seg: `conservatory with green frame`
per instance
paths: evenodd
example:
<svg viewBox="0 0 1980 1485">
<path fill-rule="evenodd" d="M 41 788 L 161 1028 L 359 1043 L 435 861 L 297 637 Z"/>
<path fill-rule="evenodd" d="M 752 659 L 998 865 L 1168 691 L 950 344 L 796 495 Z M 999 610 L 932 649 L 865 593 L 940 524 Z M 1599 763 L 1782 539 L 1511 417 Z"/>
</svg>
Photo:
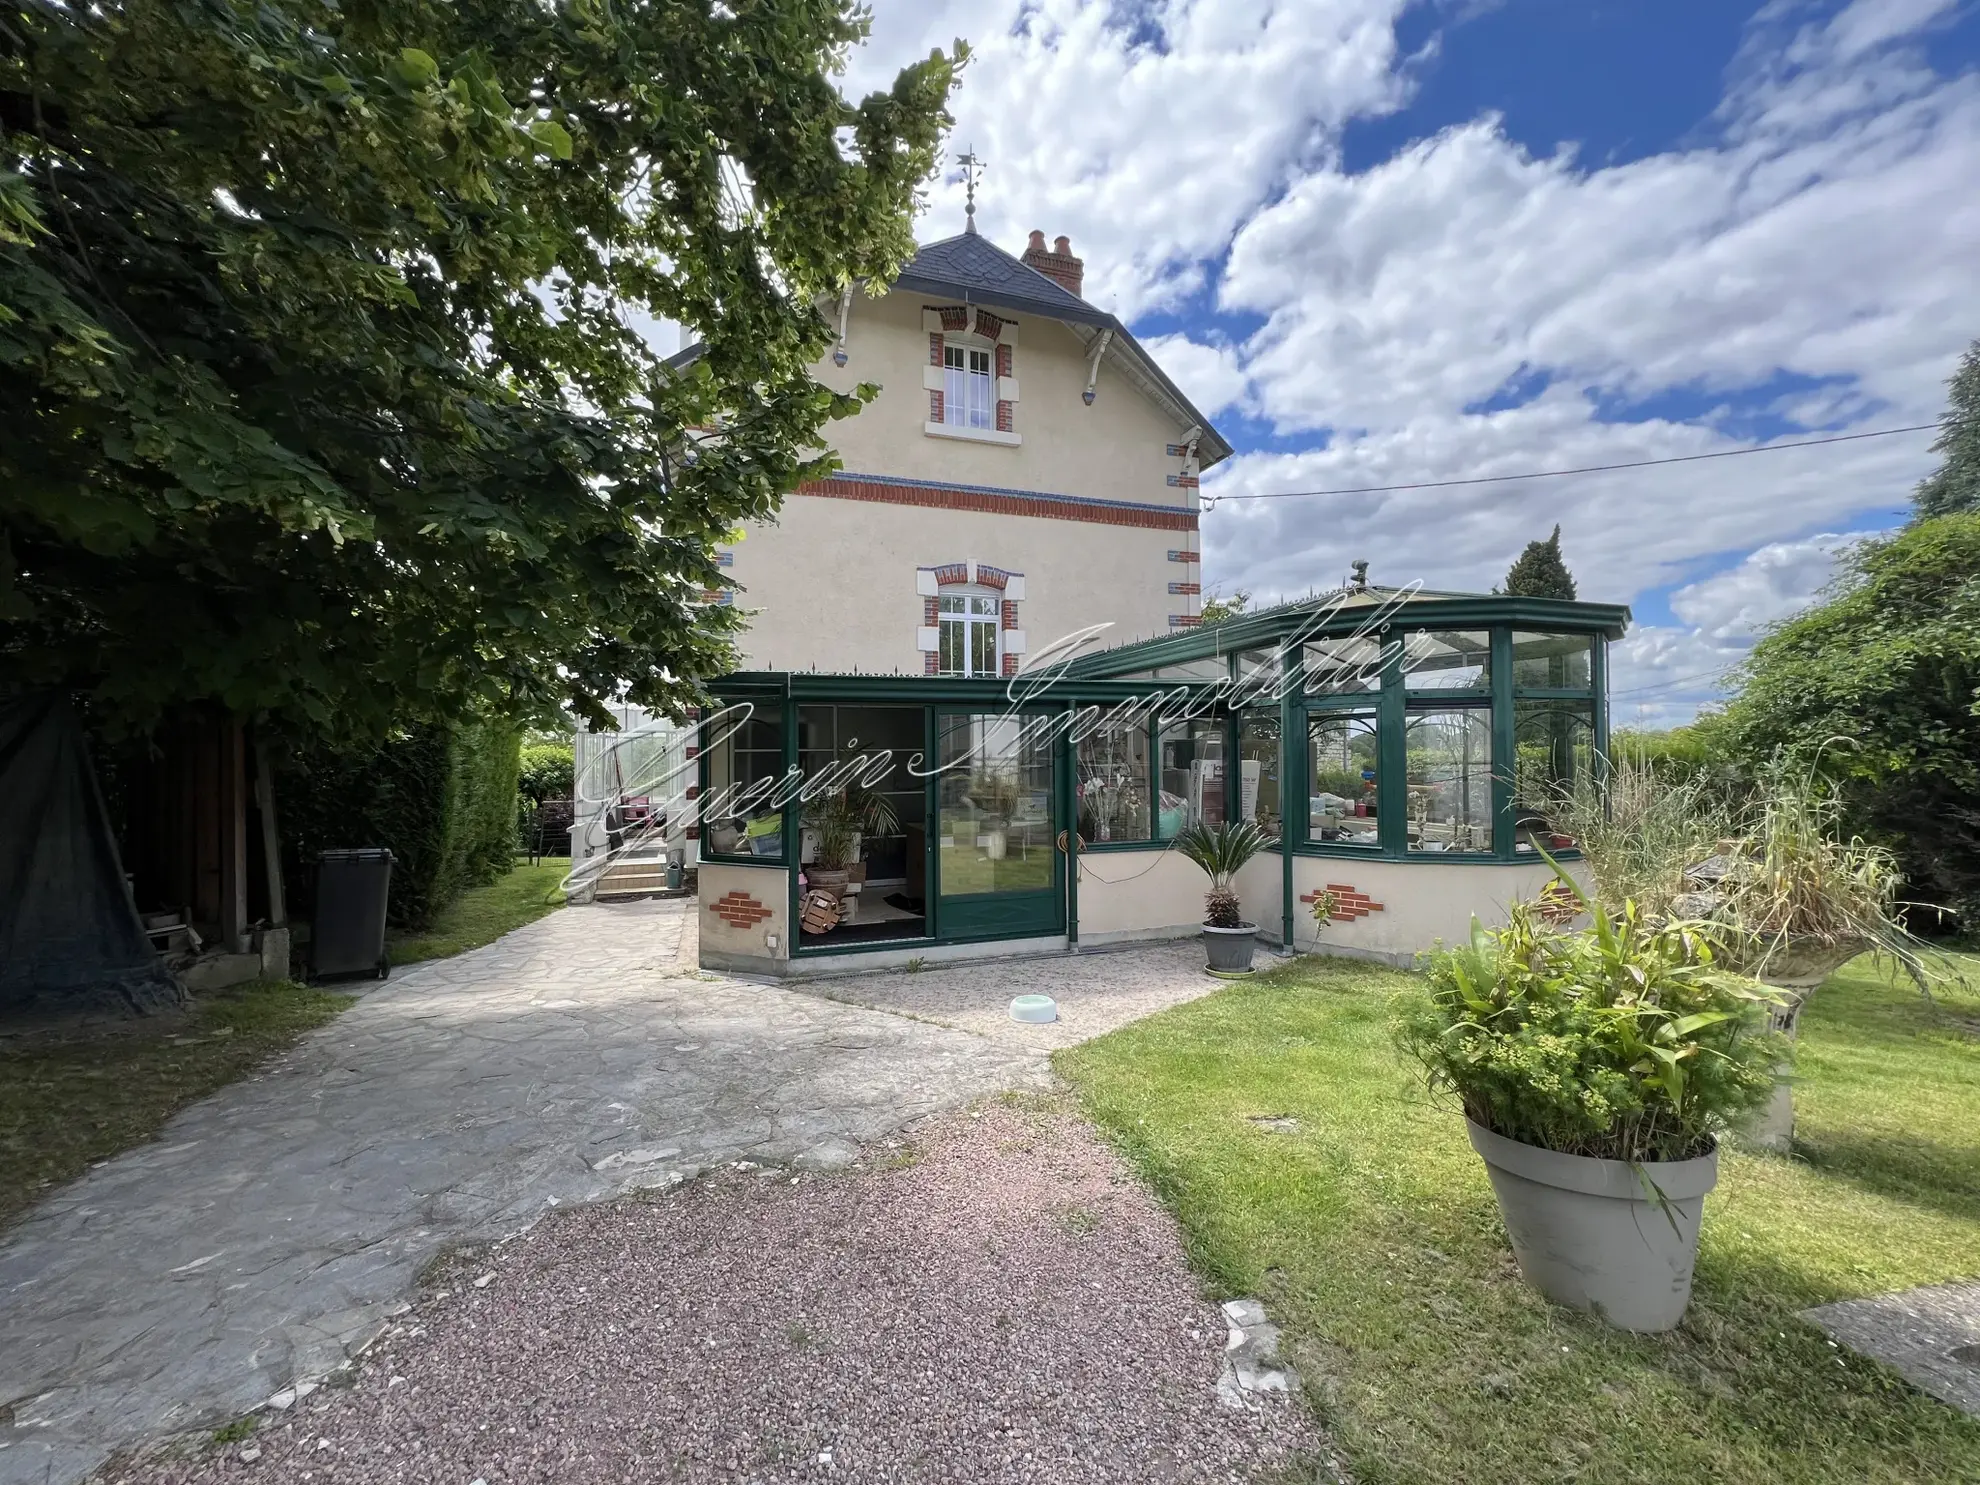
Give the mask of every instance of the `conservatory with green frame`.
<svg viewBox="0 0 1980 1485">
<path fill-rule="evenodd" d="M 1403 961 L 1538 892 L 1552 875 L 1540 851 L 1572 861 L 1575 843 L 1553 819 L 1561 795 L 1599 770 L 1607 741 L 1607 648 L 1630 621 L 1624 606 L 1357 587 L 995 678 L 740 672 L 712 686 L 719 705 L 700 719 L 698 798 L 701 962 L 708 967 L 785 975 L 1193 934 L 1201 926 L 1204 877 L 1172 844 L 1187 823 L 1254 819 L 1275 841 L 1236 881 L 1245 916 L 1271 944 Z M 1331 892 L 1335 915 L 1320 934 L 1310 905 Z"/>
</svg>

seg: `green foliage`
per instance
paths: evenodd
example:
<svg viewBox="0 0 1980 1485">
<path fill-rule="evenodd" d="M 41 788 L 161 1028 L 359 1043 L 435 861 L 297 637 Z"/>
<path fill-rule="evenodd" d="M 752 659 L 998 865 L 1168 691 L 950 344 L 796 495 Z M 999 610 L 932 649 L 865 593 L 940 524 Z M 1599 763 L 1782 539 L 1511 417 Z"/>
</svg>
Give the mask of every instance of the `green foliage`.
<svg viewBox="0 0 1980 1485">
<path fill-rule="evenodd" d="M 518 786 L 522 794 L 538 804 L 547 799 L 568 799 L 573 797 L 574 751 L 570 742 L 527 742 L 520 751 Z"/>
<path fill-rule="evenodd" d="M 701 601 L 721 583 L 712 548 L 743 520 L 768 516 L 800 481 L 832 468 L 825 425 L 861 406 L 808 374 L 831 335 L 817 307 L 855 279 L 884 284 L 910 255 L 914 194 L 931 170 L 961 49 L 908 66 L 888 91 L 848 105 L 834 81 L 868 21 L 850 0 L 734 5 L 295 0 L 283 5 L 131 0 L 114 6 L 11 6 L 0 61 L 0 575 L 0 662 L 14 683 L 84 691 L 105 721 L 139 734 L 168 709 L 200 698 L 280 724 L 292 736 L 372 738 L 481 711 L 550 722 L 561 704 L 602 725 L 607 695 L 670 711 L 699 699 L 699 679 L 730 667 L 740 613 Z M 631 325 L 650 317 L 680 322 L 705 348 L 692 367 L 668 370 Z"/>
<path fill-rule="evenodd" d="M 397 927 L 423 928 L 469 888 L 493 881 L 513 866 L 519 742 L 514 728 L 495 721 L 471 721 L 449 727 L 423 723 L 403 729 L 383 743 L 364 743 L 338 748 L 323 744 L 292 753 L 276 782 L 286 879 L 305 884 L 318 853 L 325 849 L 384 846 L 395 854 L 388 919 Z M 295 911 L 306 914 L 310 904 L 298 900 Z"/>
<path fill-rule="evenodd" d="M 899 820 L 893 805 L 885 795 L 854 783 L 806 803 L 803 814 L 803 825 L 817 834 L 816 864 L 827 870 L 842 870 L 855 862 L 858 841 L 863 834 L 888 835 L 899 831 Z"/>
<path fill-rule="evenodd" d="M 1474 922 L 1470 944 L 1430 955 L 1425 987 L 1398 999 L 1399 1043 L 1423 1064 L 1433 1086 L 1453 1089 L 1471 1120 L 1507 1138 L 1565 1153 L 1636 1162 L 1692 1158 L 1709 1150 L 1718 1134 L 1768 1098 L 1786 1041 L 1764 1029 L 1766 997 L 1761 986 L 1719 968 L 1711 924 L 1647 920 L 1632 901 L 1615 916 L 1593 904 L 1593 928 L 1579 933 L 1549 928 L 1529 903 L 1515 903 L 1506 928 L 1491 932 Z"/>
<path fill-rule="evenodd" d="M 1827 601 L 1780 626 L 1760 641 L 1745 667 L 1742 688 L 1718 726 L 1731 753 L 1755 769 L 1781 751 L 1803 761 L 1817 760 L 1824 774 L 1837 782 L 1849 827 L 1895 850 L 1913 893 L 1964 911 L 1969 922 L 1980 922 L 1980 512 L 1923 518 L 1886 539 L 1862 543 L 1845 555 L 1840 579 Z"/>
<path fill-rule="evenodd" d="M 1918 486 L 1913 498 L 1918 517 L 1927 519 L 1950 514 L 1980 512 L 1980 341 L 1975 341 L 1966 352 L 1949 384 L 1949 405 L 1933 450 L 1943 456 L 1941 467 Z"/>
<path fill-rule="evenodd" d="M 1735 771 L 1734 761 L 1725 754 L 1720 738 L 1708 720 L 1690 725 L 1664 730 L 1617 729 L 1611 736 L 1609 754 L 1613 761 L 1640 765 L 1666 781 L 1681 782 L 1699 777 L 1729 782 Z"/>
<path fill-rule="evenodd" d="M 1229 598 L 1207 598 L 1201 606 L 1199 623 L 1205 625 L 1215 624 L 1243 614 L 1249 605 L 1251 594 L 1244 590 L 1235 590 Z"/>
<path fill-rule="evenodd" d="M 1575 582 L 1562 557 L 1560 547 L 1561 528 L 1557 523 L 1547 541 L 1531 541 L 1509 570 L 1503 591 L 1508 595 L 1574 600 L 1577 595 Z"/>
<path fill-rule="evenodd" d="M 1208 875 L 1212 886 L 1206 896 L 1206 922 L 1213 927 L 1236 928 L 1244 923 L 1234 885 L 1235 876 L 1250 860 L 1276 843 L 1254 820 L 1227 821 L 1213 827 L 1192 821 L 1175 838 L 1173 846 Z"/>
</svg>

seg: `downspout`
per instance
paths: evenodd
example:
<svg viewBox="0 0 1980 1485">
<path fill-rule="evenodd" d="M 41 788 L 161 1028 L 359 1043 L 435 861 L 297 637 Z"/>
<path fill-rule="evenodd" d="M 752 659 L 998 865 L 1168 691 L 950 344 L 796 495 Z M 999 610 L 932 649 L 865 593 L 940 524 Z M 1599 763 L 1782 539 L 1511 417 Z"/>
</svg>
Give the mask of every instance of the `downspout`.
<svg viewBox="0 0 1980 1485">
<path fill-rule="evenodd" d="M 1091 406 L 1096 400 L 1097 375 L 1100 364 L 1110 345 L 1115 332 L 1110 328 L 1102 331 L 1096 342 L 1089 358 L 1087 383 L 1082 396 L 1083 403 Z"/>
<path fill-rule="evenodd" d="M 842 368 L 848 364 L 849 357 L 846 348 L 846 344 L 849 314 L 853 293 L 853 284 L 849 281 L 842 287 L 838 311 L 838 336 L 837 343 L 832 355 L 834 365 Z"/>
<path fill-rule="evenodd" d="M 1282 889 L 1283 920 L 1281 954 L 1287 956 L 1297 953 L 1294 938 L 1294 864 L 1293 860 L 1294 802 L 1297 797 L 1300 821 L 1308 818 L 1308 787 L 1304 778 L 1295 774 L 1296 759 L 1303 764 L 1303 756 L 1296 755 L 1293 747 L 1295 722 L 1300 714 L 1294 700 L 1294 682 L 1303 686 L 1303 664 L 1299 661 L 1289 662 L 1281 658 L 1281 757 L 1280 761 Z"/>
</svg>

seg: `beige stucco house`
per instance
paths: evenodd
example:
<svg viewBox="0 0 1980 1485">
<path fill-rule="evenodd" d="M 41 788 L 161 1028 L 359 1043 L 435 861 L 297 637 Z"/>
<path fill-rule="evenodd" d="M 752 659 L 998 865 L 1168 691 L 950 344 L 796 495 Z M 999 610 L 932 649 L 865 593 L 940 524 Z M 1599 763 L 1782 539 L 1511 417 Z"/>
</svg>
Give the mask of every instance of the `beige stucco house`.
<svg viewBox="0 0 1980 1485">
<path fill-rule="evenodd" d="M 835 307 L 839 340 L 815 374 L 842 392 L 868 381 L 882 390 L 858 416 L 833 426 L 842 472 L 794 492 L 775 521 L 753 525 L 723 556 L 735 604 L 752 614 L 743 647 L 746 669 L 987 676 L 1015 674 L 1026 654 L 1087 626 L 1107 625 L 1101 645 L 1155 637 L 1194 625 L 1200 611 L 1197 476 L 1232 450 L 1116 317 L 1080 298 L 1083 266 L 1063 237 L 1050 249 L 1037 231 L 1020 257 L 999 248 L 972 230 L 922 248 L 883 298 L 849 292 Z"/>
</svg>

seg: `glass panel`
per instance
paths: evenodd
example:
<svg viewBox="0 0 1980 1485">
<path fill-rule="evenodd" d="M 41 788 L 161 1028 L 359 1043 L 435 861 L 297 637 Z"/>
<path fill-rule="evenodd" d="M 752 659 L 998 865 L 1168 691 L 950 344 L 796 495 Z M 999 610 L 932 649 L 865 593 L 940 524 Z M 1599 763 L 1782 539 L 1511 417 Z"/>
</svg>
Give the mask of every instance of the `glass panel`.
<svg viewBox="0 0 1980 1485">
<path fill-rule="evenodd" d="M 1593 779 L 1593 714 L 1590 702 L 1515 702 L 1515 758 L 1514 777 L 1515 849 L 1521 853 L 1533 853 L 1536 838 L 1551 851 L 1574 847 L 1575 839 L 1559 830 L 1554 819 L 1562 794 Z"/>
<path fill-rule="evenodd" d="M 1150 681 L 1168 681 L 1212 682 L 1226 680 L 1229 676 L 1229 661 L 1227 657 L 1206 657 L 1106 678 L 1131 682 Z"/>
<path fill-rule="evenodd" d="M 966 625 L 962 620 L 944 617 L 938 627 L 938 673 L 945 675 L 961 675 L 965 673 L 965 659 L 964 642 Z"/>
<path fill-rule="evenodd" d="M 1383 644 L 1377 637 L 1370 635 L 1318 640 L 1307 644 L 1305 688 L 1309 694 L 1347 694 L 1380 691 Z"/>
<path fill-rule="evenodd" d="M 1377 773 L 1379 757 L 1377 714 L 1373 710 L 1318 713 L 1309 722 L 1309 789 L 1308 840 L 1371 847 L 1378 845 Z"/>
<path fill-rule="evenodd" d="M 1410 713 L 1407 724 L 1407 837 L 1409 850 L 1425 852 L 1489 852 L 1492 848 L 1491 785 L 1491 712 L 1487 707 L 1451 711 Z"/>
<path fill-rule="evenodd" d="M 1148 731 L 1145 723 L 1097 729 L 1076 743 L 1080 835 L 1088 842 L 1137 841 L 1152 839 L 1149 791 L 1151 776 Z"/>
<path fill-rule="evenodd" d="M 944 423 L 953 426 L 968 426 L 967 400 L 967 373 L 961 368 L 960 349 L 945 350 L 945 356 L 956 358 L 948 361 L 944 375 Z"/>
<path fill-rule="evenodd" d="M 1247 711 L 1241 716 L 1239 736 L 1239 818 L 1252 820 L 1276 839 L 1281 834 L 1283 823 L 1283 800 L 1280 785 L 1281 714 L 1275 709 Z"/>
<path fill-rule="evenodd" d="M 1262 697 L 1270 691 L 1282 673 L 1287 658 L 1278 647 L 1240 651 L 1236 658 L 1236 676 L 1250 695 Z"/>
<path fill-rule="evenodd" d="M 1514 689 L 1590 690 L 1592 685 L 1591 641 L 1588 635 L 1550 635 L 1515 631 L 1512 636 Z"/>
<path fill-rule="evenodd" d="M 997 629 L 995 623 L 985 622 L 972 618 L 969 625 L 970 633 L 970 674 L 977 676 L 994 676 L 997 672 Z"/>
<path fill-rule="evenodd" d="M 1007 713 L 943 716 L 939 741 L 939 815 L 940 891 L 944 897 L 1050 889 L 1053 885 L 1056 846 L 1052 826 L 1052 747 L 1043 730 Z"/>
<path fill-rule="evenodd" d="M 734 715 L 712 724 L 716 739 L 709 749 L 709 792 L 702 806 L 705 849 L 714 854 L 743 855 L 779 860 L 783 859 L 782 811 L 767 803 L 784 771 L 781 710 L 775 705 L 758 704 L 752 718 L 736 727 Z"/>
<path fill-rule="evenodd" d="M 1160 837 L 1166 840 L 1179 833 L 1185 824 L 1200 822 L 1215 827 L 1225 819 L 1224 730 L 1222 722 L 1198 720 L 1165 726 L 1160 733 L 1161 791 L 1158 822 Z"/>
<path fill-rule="evenodd" d="M 1403 636 L 1403 665 L 1406 686 L 1412 690 L 1447 690 L 1485 691 L 1490 689 L 1489 672 L 1490 634 L 1482 631 L 1442 632 L 1422 631 Z"/>
</svg>

